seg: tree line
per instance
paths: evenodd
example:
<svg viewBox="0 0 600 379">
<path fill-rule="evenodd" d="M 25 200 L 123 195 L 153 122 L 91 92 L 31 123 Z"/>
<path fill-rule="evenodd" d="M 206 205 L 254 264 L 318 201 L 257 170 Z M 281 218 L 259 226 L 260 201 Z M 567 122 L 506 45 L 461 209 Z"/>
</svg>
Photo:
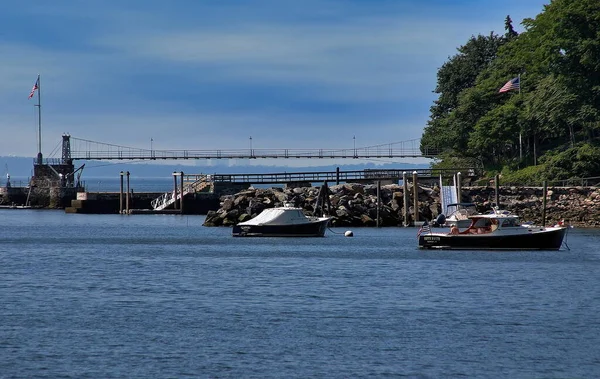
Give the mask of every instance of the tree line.
<svg viewBox="0 0 600 379">
<path fill-rule="evenodd" d="M 434 147 L 444 151 L 432 166 L 439 168 L 477 166 L 492 174 L 499 173 L 516 182 L 526 182 L 600 176 L 600 0 L 552 0 L 537 17 L 523 20 L 524 31 L 519 34 L 514 30 L 510 16 L 505 18 L 505 33 L 473 36 L 450 57 L 438 71 L 435 92 L 439 96 L 430 109 L 430 117 L 421 139 L 421 150 Z M 508 89 L 501 91 L 503 84 L 512 84 Z"/>
</svg>

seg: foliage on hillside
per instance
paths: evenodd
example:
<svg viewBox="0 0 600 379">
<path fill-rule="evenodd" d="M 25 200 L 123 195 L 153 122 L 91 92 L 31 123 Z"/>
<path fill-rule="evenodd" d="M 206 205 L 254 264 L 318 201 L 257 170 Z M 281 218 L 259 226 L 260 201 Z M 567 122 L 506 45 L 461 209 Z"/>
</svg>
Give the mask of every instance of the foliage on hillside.
<svg viewBox="0 0 600 379">
<path fill-rule="evenodd" d="M 438 71 L 436 92 L 439 96 L 431 108 L 430 118 L 421 138 L 421 148 L 430 147 L 443 148 L 446 152 L 435 165 L 443 165 L 451 158 L 478 162 L 484 168 L 508 173 L 530 166 L 539 167 L 522 172 L 523 177 L 552 180 L 600 175 L 600 87 L 600 2 L 596 0 L 553 0 L 536 18 L 523 20 L 524 32 L 517 35 L 508 16 L 505 21 L 506 34 L 471 37 Z M 499 90 L 508 80 L 520 76 L 520 89 L 500 93 Z"/>
</svg>

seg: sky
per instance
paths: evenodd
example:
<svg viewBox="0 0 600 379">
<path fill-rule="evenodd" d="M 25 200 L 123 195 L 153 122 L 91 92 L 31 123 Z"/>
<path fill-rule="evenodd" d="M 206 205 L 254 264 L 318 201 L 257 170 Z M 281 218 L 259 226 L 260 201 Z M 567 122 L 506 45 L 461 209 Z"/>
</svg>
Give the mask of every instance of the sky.
<svg viewBox="0 0 600 379">
<path fill-rule="evenodd" d="M 534 18 L 550 0 L 294 0 L 172 0 L 87 0 L 33 0 L 4 2 L 0 20 L 0 156 L 34 157 L 37 153 L 38 114 L 36 97 L 27 99 L 38 74 L 41 78 L 42 151 L 45 157 L 60 156 L 61 135 L 67 133 L 76 138 L 132 147 L 177 150 L 247 149 L 295 149 L 364 147 L 419 139 L 428 120 L 430 108 L 434 102 L 437 70 L 473 35 L 504 34 L 504 18 L 510 14 L 516 31 L 522 31 L 522 18 Z"/>
</svg>

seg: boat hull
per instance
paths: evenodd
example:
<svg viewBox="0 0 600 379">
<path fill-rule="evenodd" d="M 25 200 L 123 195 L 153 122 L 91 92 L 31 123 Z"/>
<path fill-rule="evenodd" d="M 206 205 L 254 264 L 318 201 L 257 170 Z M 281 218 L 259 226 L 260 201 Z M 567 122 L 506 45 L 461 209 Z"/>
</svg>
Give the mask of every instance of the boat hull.
<svg viewBox="0 0 600 379">
<path fill-rule="evenodd" d="M 469 249 L 492 250 L 559 250 L 566 232 L 566 228 L 541 228 L 538 230 L 526 230 L 522 233 L 502 234 L 466 235 L 468 234 L 449 235 L 438 233 L 421 234 L 418 239 L 419 248 L 426 249 L 438 248 L 441 249 Z"/>
<path fill-rule="evenodd" d="M 271 225 L 267 224 L 259 225 L 237 225 L 233 227 L 232 234 L 235 237 L 323 237 L 325 233 L 329 220 L 324 220 L 315 222 L 283 225 Z"/>
</svg>

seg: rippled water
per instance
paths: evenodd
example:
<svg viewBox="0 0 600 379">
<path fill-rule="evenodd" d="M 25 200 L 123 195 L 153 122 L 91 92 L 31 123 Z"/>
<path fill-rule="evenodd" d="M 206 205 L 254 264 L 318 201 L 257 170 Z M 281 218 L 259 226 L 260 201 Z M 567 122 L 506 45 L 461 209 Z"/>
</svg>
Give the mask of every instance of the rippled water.
<svg viewBox="0 0 600 379">
<path fill-rule="evenodd" d="M 328 231 L 325 238 L 294 239 L 232 238 L 230 228 L 202 228 L 203 216 L 141 215 L 76 215 L 58 211 L 0 210 L 0 378 L 66 377 L 81 378 L 251 377 L 348 378 L 352 377 L 477 378 L 591 378 L 600 377 L 600 270 L 600 230 L 571 229 L 566 241 L 571 250 L 536 252 L 419 251 L 416 247 L 415 228 L 356 228 L 352 239 L 343 236 L 344 228 Z"/>
</svg>

